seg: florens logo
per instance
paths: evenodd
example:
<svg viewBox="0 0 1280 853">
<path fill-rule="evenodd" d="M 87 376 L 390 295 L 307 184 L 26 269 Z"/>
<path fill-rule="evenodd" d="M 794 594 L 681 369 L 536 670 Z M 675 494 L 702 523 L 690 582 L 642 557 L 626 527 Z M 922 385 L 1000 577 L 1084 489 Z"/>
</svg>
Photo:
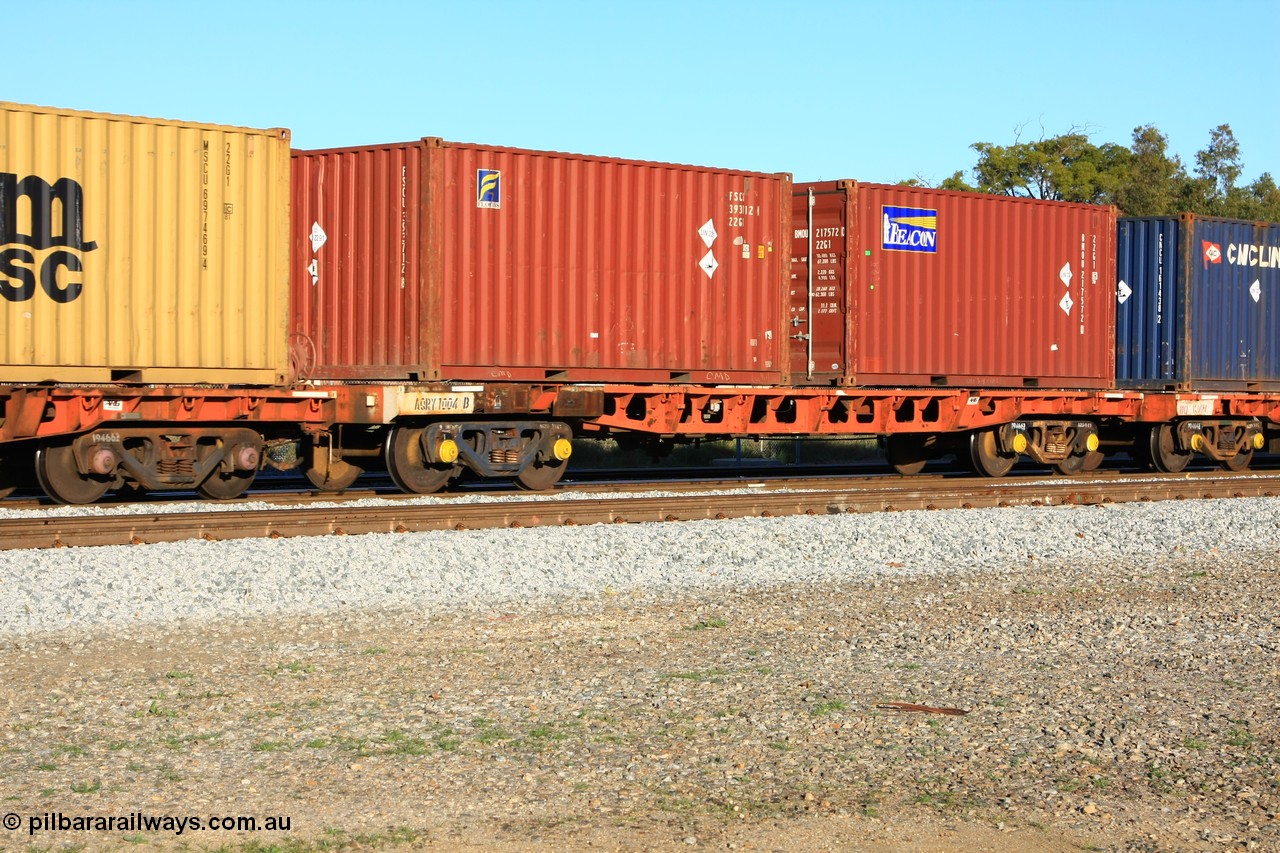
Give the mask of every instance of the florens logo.
<svg viewBox="0 0 1280 853">
<path fill-rule="evenodd" d="M 920 209 L 904 207 L 882 206 L 882 248 L 887 250 L 936 253 L 937 249 L 937 209 Z"/>
<path fill-rule="evenodd" d="M 490 170 L 478 169 L 477 174 L 477 208 L 501 209 L 501 172 L 497 170 Z"/>
<path fill-rule="evenodd" d="M 63 177 L 50 184 L 39 176 L 20 177 L 11 173 L 0 173 L 0 297 L 11 302 L 24 302 L 34 298 L 38 286 L 56 303 L 70 303 L 81 295 L 84 285 L 75 274 L 83 272 L 84 255 L 96 249 L 96 242 L 84 239 L 83 190 L 76 181 Z"/>
</svg>

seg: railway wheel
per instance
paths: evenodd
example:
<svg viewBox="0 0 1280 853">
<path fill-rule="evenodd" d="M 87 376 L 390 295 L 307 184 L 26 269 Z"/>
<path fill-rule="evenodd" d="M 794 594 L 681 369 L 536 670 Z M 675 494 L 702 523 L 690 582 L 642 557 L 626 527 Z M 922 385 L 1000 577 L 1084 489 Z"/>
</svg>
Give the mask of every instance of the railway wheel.
<svg viewBox="0 0 1280 853">
<path fill-rule="evenodd" d="M 255 472 L 236 472 L 228 474 L 215 469 L 197 488 L 197 492 L 204 498 L 215 500 L 229 500 L 242 496 L 252 483 L 254 479 Z"/>
<path fill-rule="evenodd" d="M 218 465 L 197 488 L 198 494 L 205 498 L 215 500 L 229 500 L 242 496 L 252 483 L 256 475 L 256 469 L 234 471 L 229 473 L 222 470 L 222 466 Z M 198 457 L 202 462 L 219 449 L 213 445 L 202 445 L 198 451 Z"/>
<path fill-rule="evenodd" d="M 202 497 L 213 500 L 229 500 L 242 496 L 252 483 L 256 472 L 236 472 L 229 474 L 216 469 L 197 487 L 197 491 Z"/>
<path fill-rule="evenodd" d="M 1072 454 L 1064 459 L 1053 464 L 1052 467 L 1055 472 L 1063 476 L 1073 476 L 1085 470 L 1086 458 L 1087 454 Z"/>
<path fill-rule="evenodd" d="M 113 482 L 109 477 L 89 476 L 80 473 L 76 464 L 73 448 L 70 444 L 43 446 L 36 451 L 35 468 L 37 481 L 46 494 L 56 502 L 66 504 L 86 504 L 100 500 Z"/>
<path fill-rule="evenodd" d="M 1105 457 L 1101 450 L 1087 450 L 1081 453 L 1075 453 L 1063 460 L 1052 465 L 1053 469 L 1062 476 L 1072 476 L 1084 472 L 1096 471 L 1101 465 Z"/>
<path fill-rule="evenodd" d="M 1191 452 L 1177 450 L 1173 426 L 1169 424 L 1159 424 L 1151 427 L 1149 434 L 1147 445 L 1152 465 L 1156 471 L 1164 473 L 1179 473 L 1187 467 L 1192 457 Z"/>
<path fill-rule="evenodd" d="M 309 451 L 311 462 L 304 470 L 304 474 L 313 487 L 320 491 L 342 491 L 352 486 L 364 471 L 362 467 L 351 463 L 345 459 L 331 456 L 327 448 L 312 445 Z"/>
<path fill-rule="evenodd" d="M 516 476 L 516 483 L 520 488 L 531 491 L 541 491 L 549 489 L 559 481 L 565 472 L 567 465 L 566 461 L 555 460 L 545 461 L 535 460 Z"/>
<path fill-rule="evenodd" d="M 1247 448 L 1242 450 L 1229 459 L 1221 461 L 1221 464 L 1224 469 L 1234 472 L 1240 472 L 1248 469 L 1251 463 L 1252 457 L 1254 452 L 1252 448 Z"/>
<path fill-rule="evenodd" d="M 893 434 L 886 437 L 885 452 L 887 463 L 899 474 L 909 476 L 919 474 L 926 465 L 927 459 L 925 452 L 926 436 L 911 434 Z"/>
<path fill-rule="evenodd" d="M 459 472 L 458 466 L 450 464 L 429 463 L 423 452 L 421 440 L 423 429 L 408 427 L 395 427 L 386 439 L 385 458 L 387 469 L 394 483 L 404 492 L 420 494 L 429 494 L 439 491 Z"/>
<path fill-rule="evenodd" d="M 1002 454 L 999 448 L 996 432 L 993 428 L 972 433 L 969 440 L 969 450 L 970 460 L 975 471 L 981 476 L 1000 477 L 1008 473 L 1017 460 L 1017 454 Z"/>
</svg>

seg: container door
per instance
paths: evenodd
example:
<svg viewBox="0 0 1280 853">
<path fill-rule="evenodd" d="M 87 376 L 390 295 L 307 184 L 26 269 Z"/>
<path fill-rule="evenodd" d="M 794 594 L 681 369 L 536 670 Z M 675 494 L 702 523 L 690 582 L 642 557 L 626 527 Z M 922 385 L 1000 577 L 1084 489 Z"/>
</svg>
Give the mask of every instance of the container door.
<svg viewBox="0 0 1280 853">
<path fill-rule="evenodd" d="M 794 384 L 838 384 L 846 366 L 845 346 L 847 243 L 845 191 L 836 189 L 826 190 L 804 187 L 795 193 L 790 299 L 787 333 L 790 340 L 792 380 Z"/>
</svg>

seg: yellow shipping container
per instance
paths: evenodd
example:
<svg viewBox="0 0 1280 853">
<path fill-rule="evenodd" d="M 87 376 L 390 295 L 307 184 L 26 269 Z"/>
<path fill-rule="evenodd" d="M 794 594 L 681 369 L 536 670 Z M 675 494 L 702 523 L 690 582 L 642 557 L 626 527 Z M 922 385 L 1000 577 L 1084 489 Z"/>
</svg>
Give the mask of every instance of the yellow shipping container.
<svg viewBox="0 0 1280 853">
<path fill-rule="evenodd" d="M 288 379 L 289 132 L 282 129 L 259 130 L 0 103 L 0 382 L 94 382 L 276 384 Z"/>
</svg>

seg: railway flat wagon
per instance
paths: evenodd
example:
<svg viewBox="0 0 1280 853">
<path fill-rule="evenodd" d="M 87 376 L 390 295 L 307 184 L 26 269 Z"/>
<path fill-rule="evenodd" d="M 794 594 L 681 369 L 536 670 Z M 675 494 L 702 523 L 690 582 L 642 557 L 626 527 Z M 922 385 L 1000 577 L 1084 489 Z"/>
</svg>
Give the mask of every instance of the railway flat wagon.
<svg viewBox="0 0 1280 853">
<path fill-rule="evenodd" d="M 999 477 L 1023 454 L 1070 474 L 1100 463 L 1099 426 L 1104 419 L 1134 419 L 1139 395 L 1114 394 L 1114 208 L 842 180 L 794 185 L 787 315 L 790 384 L 786 387 L 655 391 L 636 386 L 611 390 L 617 401 L 587 428 L 645 430 L 691 438 L 710 435 L 869 435 L 883 438 L 890 463 L 902 473 L 918 473 L 930 458 L 954 454 L 970 460 L 978 472 Z"/>
<path fill-rule="evenodd" d="M 787 382 L 785 323 L 791 192 L 788 176 L 459 143 L 429 138 L 401 144 L 293 153 L 293 321 L 295 346 L 305 346 L 313 375 L 325 379 L 393 380 L 750 382 Z"/>
<path fill-rule="evenodd" d="M 414 142 L 293 153 L 292 346 L 304 376 L 322 383 L 384 383 L 393 402 L 386 407 L 387 429 L 338 427 L 311 444 L 307 474 L 321 488 L 339 488 L 353 481 L 366 464 L 382 464 L 405 491 L 435 492 L 465 467 L 484 477 L 513 477 L 526 488 L 547 488 L 563 474 L 576 419 L 602 413 L 605 382 L 777 385 L 788 381 L 785 335 L 791 176 L 469 144 L 426 138 Z"/>
<path fill-rule="evenodd" d="M 1164 390 L 1239 391 L 1280 390 L 1280 224 L 1224 219 L 1184 214 L 1178 217 L 1120 218 L 1118 226 L 1117 339 L 1117 381 L 1122 387 Z"/>
</svg>

